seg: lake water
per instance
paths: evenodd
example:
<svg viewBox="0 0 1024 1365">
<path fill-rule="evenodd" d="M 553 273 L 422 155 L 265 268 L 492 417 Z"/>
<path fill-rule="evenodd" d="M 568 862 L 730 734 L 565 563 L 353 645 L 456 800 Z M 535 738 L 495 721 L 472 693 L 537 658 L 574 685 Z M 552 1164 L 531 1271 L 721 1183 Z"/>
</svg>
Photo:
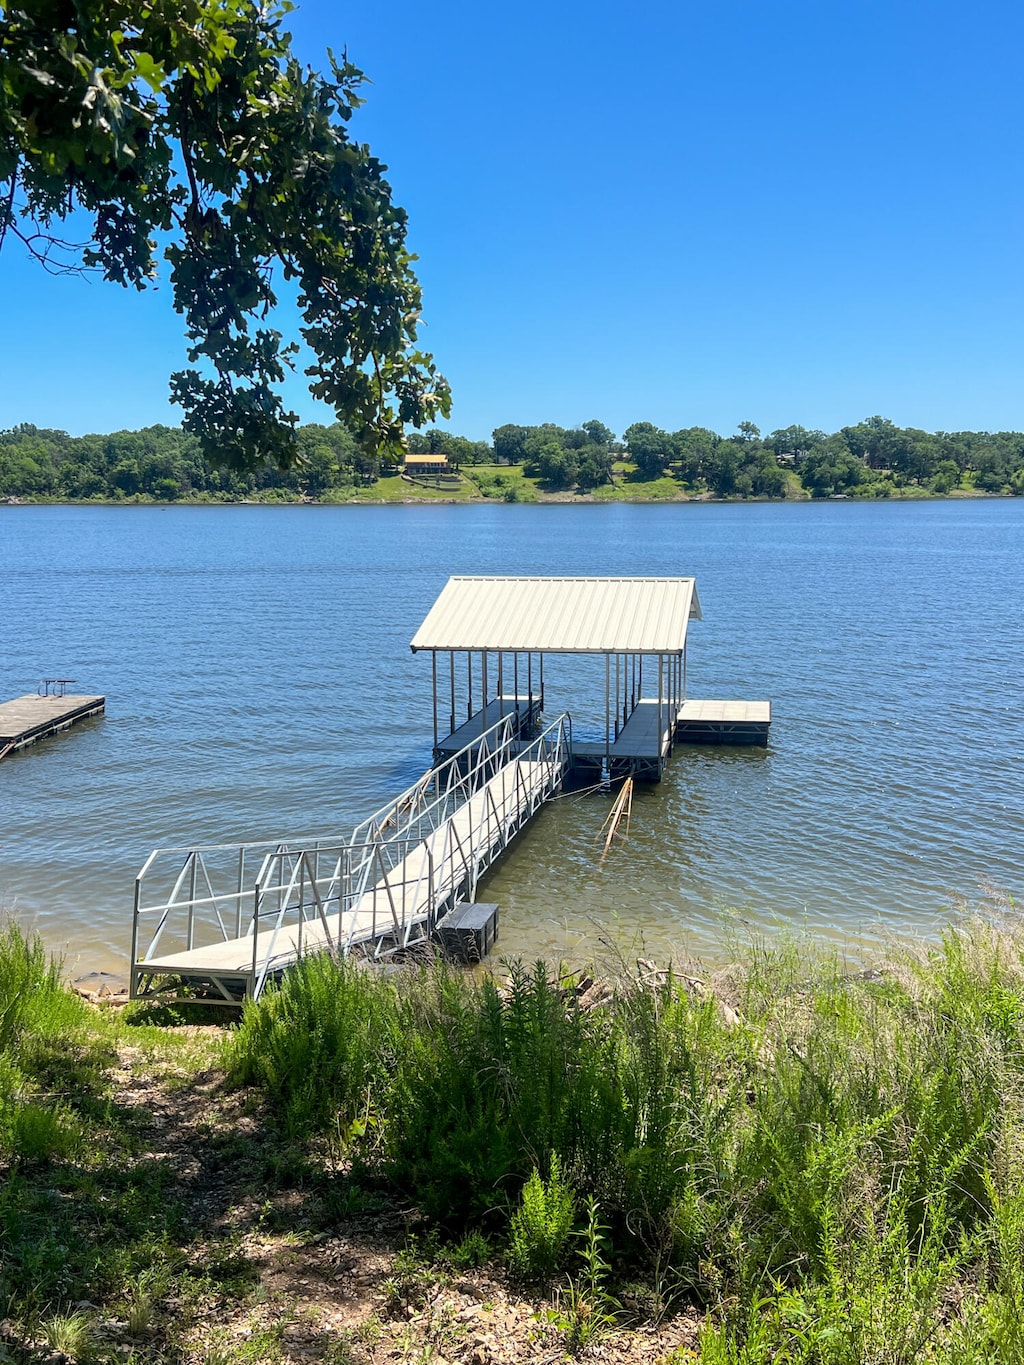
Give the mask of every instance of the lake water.
<svg viewBox="0 0 1024 1365">
<path fill-rule="evenodd" d="M 606 797 L 564 797 L 542 811 L 480 890 L 501 905 L 501 950 L 521 955 L 596 953 L 606 937 L 630 950 L 721 957 L 729 932 L 800 927 L 856 945 L 893 935 L 934 935 L 958 904 L 1024 890 L 1024 686 L 1024 499 L 887 504 L 129 508 L 0 507 L 0 700 L 33 690 L 42 675 L 66 675 L 107 698 L 107 714 L 0 763 L 0 907 L 37 927 L 51 946 L 69 945 L 69 971 L 125 970 L 134 876 L 151 847 L 337 834 L 414 779 L 430 761 L 430 657 L 411 655 L 409 640 L 450 573 L 696 575 L 705 618 L 690 627 L 689 695 L 772 699 L 774 721 L 769 749 L 677 748 L 665 780 L 636 799 L 630 840 L 599 863 L 598 830 L 609 809 Z M 570 661 L 552 663 L 547 675 L 548 711 L 603 712 L 603 684 Z"/>
</svg>

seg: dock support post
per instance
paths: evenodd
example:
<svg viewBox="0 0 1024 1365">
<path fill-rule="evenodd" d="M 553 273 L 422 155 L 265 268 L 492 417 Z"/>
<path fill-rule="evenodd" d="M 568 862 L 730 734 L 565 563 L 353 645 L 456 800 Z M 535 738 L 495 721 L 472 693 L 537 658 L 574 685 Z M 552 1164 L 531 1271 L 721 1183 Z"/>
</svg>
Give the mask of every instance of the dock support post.
<svg viewBox="0 0 1024 1365">
<path fill-rule="evenodd" d="M 664 656 L 659 654 L 658 659 L 658 690 L 657 713 L 658 730 L 659 764 L 660 768 L 662 738 L 664 729 L 662 721 L 662 714 L 664 703 Z"/>
<path fill-rule="evenodd" d="M 611 726 L 610 717 L 610 655 L 605 654 L 605 708 L 606 716 L 605 755 L 606 763 L 610 761 Z"/>
<path fill-rule="evenodd" d="M 472 652 L 467 650 L 467 720 L 471 719 L 473 707 L 472 684 Z"/>
<path fill-rule="evenodd" d="M 619 693 L 620 693 L 620 656 L 616 652 L 615 679 L 615 714 L 614 735 L 616 742 L 618 739 L 620 728 Z"/>
<path fill-rule="evenodd" d="M 436 650 L 431 650 L 432 666 L 433 732 L 433 746 L 436 750 L 438 743 L 437 687 L 437 655 Z"/>
<path fill-rule="evenodd" d="M 683 671 L 682 682 L 682 696 L 681 701 L 685 701 L 686 697 L 686 662 L 687 658 L 686 651 L 686 644 L 684 640 L 682 659 L 682 667 Z"/>
<path fill-rule="evenodd" d="M 544 656 L 542 651 L 539 656 L 539 680 L 540 708 L 543 713 L 545 706 L 544 683 Z"/>
<path fill-rule="evenodd" d="M 503 701 L 504 697 L 503 684 L 503 655 L 504 651 L 498 650 L 497 673 L 497 688 L 499 707 L 499 719 L 503 719 Z"/>
<path fill-rule="evenodd" d="M 449 651 L 450 655 L 450 734 L 455 733 L 455 673 L 454 650 Z"/>
<path fill-rule="evenodd" d="M 488 669 L 487 650 L 481 652 L 482 692 L 481 725 L 481 735 L 487 727 L 487 715 L 486 715 L 488 699 Z"/>
</svg>

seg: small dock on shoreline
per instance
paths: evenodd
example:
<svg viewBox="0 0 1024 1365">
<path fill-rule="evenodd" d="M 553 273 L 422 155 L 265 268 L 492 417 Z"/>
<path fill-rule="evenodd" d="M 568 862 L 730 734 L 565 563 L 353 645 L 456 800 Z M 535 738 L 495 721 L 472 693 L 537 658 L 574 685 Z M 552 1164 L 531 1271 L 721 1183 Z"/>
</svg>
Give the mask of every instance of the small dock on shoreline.
<svg viewBox="0 0 1024 1365">
<path fill-rule="evenodd" d="M 0 704 L 0 759 L 40 740 L 65 730 L 80 721 L 103 713 L 105 709 L 105 697 L 92 695 L 60 695 L 31 693 Z"/>
</svg>

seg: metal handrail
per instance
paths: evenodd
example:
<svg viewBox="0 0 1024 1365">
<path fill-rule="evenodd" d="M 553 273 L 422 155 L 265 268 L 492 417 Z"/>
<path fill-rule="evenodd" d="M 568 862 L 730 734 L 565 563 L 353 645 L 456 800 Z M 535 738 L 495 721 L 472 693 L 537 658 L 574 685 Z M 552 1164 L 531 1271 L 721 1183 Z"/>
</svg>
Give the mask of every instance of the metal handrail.
<svg viewBox="0 0 1024 1365">
<path fill-rule="evenodd" d="M 368 937 L 377 956 L 427 939 L 439 917 L 460 897 L 475 895 L 478 878 L 559 783 L 571 752 L 571 719 L 560 715 L 530 742 L 516 739 L 513 715 L 506 716 L 359 825 L 346 839 L 300 841 L 152 851 L 136 878 L 132 938 L 132 991 L 144 977 L 172 915 L 186 915 L 185 948 L 194 947 L 198 910 L 204 924 L 215 925 L 222 941 L 252 944 L 246 992 L 258 996 L 269 976 L 312 948 L 345 954 Z M 160 866 L 172 887 L 162 902 L 143 903 L 144 884 Z M 472 816 L 466 842 L 451 817 L 482 794 L 483 806 Z M 139 954 L 140 921 L 156 914 L 160 918 L 144 955 Z M 263 854 L 255 878 L 245 879 L 246 855 L 258 850 Z M 537 780 L 528 779 L 524 765 L 537 760 L 546 766 Z M 232 889 L 216 890 L 233 861 Z M 491 784 L 491 780 L 513 764 L 509 783 Z M 234 910 L 234 939 L 221 911 Z M 249 897 L 252 908 L 244 934 L 241 926 Z M 370 916 L 368 935 L 362 910 Z"/>
</svg>

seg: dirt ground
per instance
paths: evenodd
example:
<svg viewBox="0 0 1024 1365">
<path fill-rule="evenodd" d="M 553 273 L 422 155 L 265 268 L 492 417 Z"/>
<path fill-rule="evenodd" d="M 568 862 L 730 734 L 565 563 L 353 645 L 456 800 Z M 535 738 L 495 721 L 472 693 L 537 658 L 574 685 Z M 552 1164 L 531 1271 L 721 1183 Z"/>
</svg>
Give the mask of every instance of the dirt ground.
<svg viewBox="0 0 1024 1365">
<path fill-rule="evenodd" d="M 461 1269 L 419 1249 L 423 1230 L 415 1207 L 395 1207 L 382 1197 L 378 1208 L 344 1208 L 351 1192 L 343 1175 L 312 1178 L 285 1148 L 250 1095 L 230 1090 L 216 1069 L 189 1076 L 156 1066 L 143 1051 L 123 1046 L 113 1077 L 118 1102 L 135 1113 L 140 1159 L 172 1169 L 173 1193 L 194 1236 L 186 1245 L 192 1284 L 201 1283 L 205 1267 L 232 1257 L 232 1292 L 189 1293 L 186 1304 L 172 1287 L 152 1304 L 151 1320 L 141 1342 L 137 1330 L 120 1351 L 136 1360 L 177 1360 L 217 1365 L 236 1360 L 376 1365 L 392 1362 L 430 1362 L 435 1365 L 505 1365 L 566 1360 L 571 1306 L 556 1289 L 551 1298 L 526 1296 L 494 1261 Z M 648 1306 L 601 1326 L 579 1353 L 581 1358 L 605 1362 L 680 1362 L 696 1358 L 698 1320 L 683 1314 L 652 1321 Z M 114 1319 L 104 1325 L 114 1337 L 128 1324 Z"/>
</svg>

